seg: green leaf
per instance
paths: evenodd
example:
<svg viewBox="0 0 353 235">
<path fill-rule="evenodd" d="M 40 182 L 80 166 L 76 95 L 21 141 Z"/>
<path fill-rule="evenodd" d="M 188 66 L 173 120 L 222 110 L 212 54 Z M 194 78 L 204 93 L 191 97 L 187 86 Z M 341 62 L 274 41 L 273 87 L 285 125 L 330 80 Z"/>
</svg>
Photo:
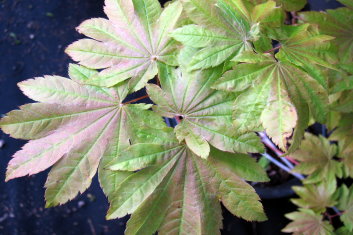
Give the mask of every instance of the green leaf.
<svg viewBox="0 0 353 235">
<path fill-rule="evenodd" d="M 304 181 L 307 183 L 314 183 L 319 182 L 326 179 L 328 182 L 335 181 L 336 176 L 341 178 L 342 174 L 341 163 L 333 159 L 337 153 L 337 145 L 331 145 L 329 140 L 321 136 L 317 137 L 311 134 L 305 133 L 305 138 L 302 142 L 300 149 L 291 154 L 291 157 L 299 161 L 301 163 L 295 167 L 294 171 L 304 174 L 311 175 Z M 322 146 L 319 148 L 316 146 Z"/>
<path fill-rule="evenodd" d="M 352 9 L 353 9 L 353 3 L 351 1 L 347 0 L 338 0 L 339 2 Z"/>
<path fill-rule="evenodd" d="M 173 38 L 181 42 L 186 46 L 192 46 L 190 47 L 200 48 L 208 46 L 213 44 L 220 43 L 226 43 L 232 40 L 232 39 L 223 34 L 222 32 L 212 31 L 197 25 L 187 25 L 182 27 L 175 30 L 172 34 Z"/>
<path fill-rule="evenodd" d="M 96 70 L 87 68 L 86 67 L 75 64 L 70 64 L 69 67 L 69 77 L 74 81 L 81 84 L 86 84 L 90 82 L 88 80 L 92 77 L 96 76 L 98 73 Z"/>
<path fill-rule="evenodd" d="M 261 122 L 267 133 L 271 138 L 274 143 L 277 144 L 280 149 L 285 150 L 287 149 L 287 141 L 291 136 L 296 125 L 297 121 L 297 114 L 294 105 L 290 102 L 288 94 L 284 87 L 284 85 L 281 80 L 277 80 L 277 87 L 273 89 L 276 93 L 271 96 L 267 106 L 263 111 L 261 115 Z"/>
<path fill-rule="evenodd" d="M 336 229 L 335 234 L 340 235 L 352 235 L 353 233 L 353 231 L 350 232 L 344 225 L 343 227 L 340 227 L 337 231 Z"/>
<path fill-rule="evenodd" d="M 299 15 L 302 20 L 309 23 L 318 25 L 321 33 L 332 36 L 335 38 L 333 42 L 338 50 L 338 57 L 343 64 L 350 63 L 353 59 L 353 48 L 352 44 L 353 32 L 353 26 L 351 23 L 353 19 L 352 9 L 344 8 L 340 8 L 332 10 L 327 10 L 327 12 L 304 12 Z"/>
<path fill-rule="evenodd" d="M 223 204 L 229 211 L 238 216 L 246 220 L 251 220 L 263 221 L 267 219 L 266 215 L 263 212 L 262 206 L 259 201 L 260 199 L 253 188 L 245 182 L 241 180 L 241 178 L 235 174 L 233 172 L 225 163 L 221 161 L 217 161 L 217 157 L 210 160 L 210 166 L 214 171 L 216 176 L 219 180 L 219 188 L 220 198 Z"/>
<path fill-rule="evenodd" d="M 167 212 L 167 209 L 171 202 L 171 198 L 168 196 L 172 193 L 171 189 L 173 182 L 173 177 L 177 174 L 176 169 L 168 174 L 162 182 L 150 196 L 141 205 L 132 215 L 127 223 L 126 227 L 125 234 L 154 234 L 158 230 L 162 223 Z"/>
<path fill-rule="evenodd" d="M 261 30 L 262 24 L 271 24 L 278 25 L 282 20 L 282 15 L 278 11 L 273 1 L 255 7 L 245 1 L 237 0 L 238 1 L 210 0 L 205 1 L 203 0 L 182 0 L 184 8 L 188 16 L 197 26 L 191 25 L 178 29 L 173 33 L 173 37 L 187 46 L 194 47 L 199 49 L 193 56 L 189 64 L 189 70 L 205 69 L 215 67 L 245 51 L 252 51 L 252 44 L 259 40 L 263 41 L 264 39 L 261 34 Z"/>
<path fill-rule="evenodd" d="M 308 104 L 316 118 L 321 120 L 325 118 L 328 111 L 327 105 L 328 99 L 326 90 L 313 78 L 310 75 L 293 64 L 283 61 L 276 61 L 268 55 L 261 55 L 250 52 L 246 52 L 234 59 L 239 62 L 245 62 L 235 66 L 233 70 L 225 73 L 222 78 L 216 81 L 213 87 L 217 89 L 233 92 L 246 91 L 239 96 L 235 104 L 234 112 L 235 124 L 243 129 L 248 126 L 253 127 L 257 130 L 256 122 L 261 115 L 262 124 L 269 132 L 270 137 L 282 148 L 286 149 L 286 140 L 292 133 L 292 129 L 296 126 L 299 130 L 304 130 L 307 126 L 307 112 L 303 112 Z M 278 121 L 272 124 L 267 121 L 273 118 Z M 295 135 L 296 139 L 301 139 L 303 132 L 299 136 Z M 297 120 L 297 124 L 293 123 Z"/>
<path fill-rule="evenodd" d="M 127 214 L 134 212 L 153 192 L 167 175 L 168 173 L 173 167 L 177 159 L 178 158 L 172 158 L 163 165 L 153 166 L 142 170 L 128 177 L 122 182 L 116 190 L 119 194 L 110 198 L 110 207 L 107 214 L 107 219 L 119 218 L 123 217 Z"/>
<path fill-rule="evenodd" d="M 337 207 L 341 210 L 343 211 L 343 215 L 340 216 L 341 221 L 343 222 L 346 228 L 349 232 L 353 232 L 353 186 L 347 187 L 346 185 L 342 185 L 339 189 L 340 192 L 338 200 L 338 204 Z"/>
<path fill-rule="evenodd" d="M 161 234 L 175 232 L 189 234 L 220 234 L 221 222 L 221 210 L 218 198 L 237 216 L 250 220 L 265 220 L 265 216 L 259 199 L 254 190 L 244 179 L 264 181 L 268 179 L 265 172 L 253 159 L 246 155 L 226 153 L 213 148 L 207 161 L 198 157 L 184 144 L 179 144 L 175 137 L 161 138 L 159 143 L 147 143 L 133 145 L 122 152 L 122 156 L 112 168 L 120 166 L 114 169 L 135 171 L 142 168 L 142 170 L 133 173 L 121 183 L 112 198 L 110 198 L 111 204 L 108 214 L 109 219 L 123 216 L 128 213 L 133 213 L 126 229 L 128 234 L 141 233 L 153 233 L 157 231 Z"/>
<path fill-rule="evenodd" d="M 151 99 L 158 105 L 153 108 L 157 113 L 167 117 L 180 116 L 183 118 L 182 123 L 185 129 L 207 141 L 212 145 L 219 149 L 224 151 L 245 153 L 250 152 L 261 152 L 263 149 L 258 137 L 253 133 L 240 134 L 232 125 L 232 101 L 236 98 L 232 94 L 214 90 L 210 88 L 213 83 L 220 75 L 222 71 L 221 67 L 209 70 L 190 72 L 185 72 L 183 68 L 176 69 L 166 66 L 160 65 L 160 78 L 162 89 L 154 85 L 147 85 L 147 91 Z"/>
<path fill-rule="evenodd" d="M 265 182 L 269 181 L 267 174 L 255 160 L 256 159 L 252 158 L 245 154 L 241 154 L 237 153 L 236 154 L 224 152 L 220 151 L 213 147 L 210 154 L 213 160 L 218 162 L 217 164 L 222 164 L 227 166 L 232 172 L 236 173 L 239 177 L 243 178 L 248 181 Z"/>
<path fill-rule="evenodd" d="M 188 131 L 187 126 L 184 125 L 184 123 L 180 123 L 175 129 L 176 136 L 180 142 L 184 140 L 189 148 L 198 156 L 202 158 L 207 159 L 208 156 L 210 151 L 210 147 L 207 141 L 205 140 L 201 137 L 197 135 L 196 135 L 192 132 Z"/>
<path fill-rule="evenodd" d="M 334 234 L 333 231 L 334 229 L 332 225 L 327 221 L 323 221 L 322 215 L 317 214 L 311 210 L 304 209 L 300 209 L 300 211 L 287 214 L 285 215 L 289 219 L 294 221 L 290 223 L 282 230 L 282 232 L 289 233 L 293 233 L 294 235 L 305 234 L 331 235 Z"/>
<path fill-rule="evenodd" d="M 157 61 L 169 62 L 165 57 L 174 56 L 176 44 L 173 44 L 168 34 L 173 30 L 182 11 L 182 6 L 178 1 L 168 5 L 162 12 L 159 2 L 156 0 L 145 0 L 137 1 L 128 0 L 124 1 L 118 0 L 106 0 L 105 5 L 105 12 L 110 20 L 98 18 L 88 20 L 84 22 L 78 27 L 78 31 L 93 39 L 82 39 L 70 45 L 66 51 L 74 60 L 89 68 L 98 69 L 103 69 L 100 73 L 93 75 L 88 81 L 91 85 L 106 86 L 111 87 L 132 77 L 133 82 L 130 85 L 132 91 L 136 91 L 140 89 L 151 79 L 157 74 L 156 65 Z"/>
<path fill-rule="evenodd" d="M 333 207 L 336 203 L 333 196 L 336 190 L 336 181 L 322 181 L 317 185 L 313 184 L 309 184 L 302 187 L 294 186 L 293 189 L 300 198 L 291 199 L 292 202 L 301 208 L 310 209 L 316 212 L 324 212 L 326 209 L 326 207 Z"/>
<path fill-rule="evenodd" d="M 281 33 L 286 32 L 286 38 L 281 40 L 280 38 L 275 38 L 280 41 L 281 47 L 279 53 L 275 56 L 282 60 L 287 60 L 300 66 L 304 66 L 309 63 L 312 64 L 314 63 L 331 69 L 337 69 L 324 57 L 330 49 L 330 41 L 334 39 L 334 37 L 320 34 L 317 28 L 308 24 L 303 24 L 298 26 L 283 26 Z"/>
<path fill-rule="evenodd" d="M 275 0 L 279 6 L 283 8 L 284 10 L 289 12 L 294 11 L 298 11 L 302 9 L 306 5 L 307 1 L 308 0 Z M 258 4 L 261 3 L 267 2 L 269 0 L 250 0 L 250 1 Z"/>
</svg>

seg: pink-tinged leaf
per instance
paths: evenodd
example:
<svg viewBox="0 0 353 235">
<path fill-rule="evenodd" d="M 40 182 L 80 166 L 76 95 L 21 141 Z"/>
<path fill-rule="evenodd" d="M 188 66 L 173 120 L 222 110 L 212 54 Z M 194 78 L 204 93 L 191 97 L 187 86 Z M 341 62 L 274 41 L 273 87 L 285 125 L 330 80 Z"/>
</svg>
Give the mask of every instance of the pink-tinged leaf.
<svg viewBox="0 0 353 235">
<path fill-rule="evenodd" d="M 0 125 L 3 131 L 14 138 L 25 139 L 38 139 L 47 136 L 63 125 L 69 122 L 76 122 L 88 115 L 93 114 L 98 111 L 108 111 L 111 107 L 105 107 L 94 109 L 88 109 L 86 106 L 82 105 L 65 106 L 57 104 L 34 103 L 20 106 L 20 110 L 14 110 L 10 112 L 0 121 Z"/>
<path fill-rule="evenodd" d="M 143 60 L 123 60 L 119 64 L 101 71 L 100 73 L 88 79 L 86 83 L 93 85 L 100 86 L 110 87 L 122 82 L 132 77 L 139 81 L 141 78 L 140 73 L 146 72 L 150 67 L 151 62 Z M 154 73 L 150 79 L 154 77 L 156 73 Z"/>
<path fill-rule="evenodd" d="M 117 119 L 120 117 L 114 114 L 101 130 L 94 135 L 90 139 L 86 138 L 85 142 L 79 145 L 78 149 L 73 149 L 52 168 L 49 174 L 45 185 L 46 189 L 46 206 L 49 207 L 64 203 L 74 198 L 77 194 L 85 191 L 90 185 L 93 177 L 96 173 L 100 160 L 103 155 L 105 150 L 117 127 Z"/>
<path fill-rule="evenodd" d="M 100 69 L 105 69 L 98 75 L 93 77 L 90 84 L 94 85 L 111 87 L 127 79 L 132 78 L 130 87 L 135 91 L 140 89 L 145 86 L 147 82 L 157 74 L 157 62 L 164 62 L 172 65 L 176 65 L 177 43 L 173 41 L 169 34 L 175 27 L 182 11 L 182 5 L 178 2 L 171 3 L 162 13 L 158 0 L 142 0 L 138 1 L 126 0 L 106 0 L 105 5 L 105 12 L 108 16 L 109 20 L 101 19 L 92 19 L 84 22 L 78 27 L 78 31 L 96 40 L 88 39 L 82 39 L 70 45 L 66 51 L 72 58 L 72 59 L 89 68 Z"/>
<path fill-rule="evenodd" d="M 145 53 L 145 49 L 132 37 L 130 36 L 129 32 L 126 32 L 126 29 L 116 27 L 112 22 L 106 19 L 102 18 L 94 18 L 85 21 L 77 27 L 78 32 L 85 35 L 98 41 L 105 42 L 115 43 L 123 46 L 130 50 L 141 54 Z"/>
<path fill-rule="evenodd" d="M 81 39 L 68 46 L 66 53 L 71 56 L 73 60 L 78 61 L 83 65 L 90 68 L 97 69 L 107 68 L 112 66 L 117 65 L 127 59 L 140 60 L 146 60 L 146 57 L 143 56 L 143 54 L 135 53 L 113 43 L 106 42 L 104 43 L 89 39 Z"/>
<path fill-rule="evenodd" d="M 239 156 L 217 150 L 211 152 L 208 161 L 197 156 L 187 147 L 185 143 L 179 144 L 177 139 L 173 136 L 161 136 L 157 142 L 153 143 L 135 144 L 121 152 L 122 157 L 115 162 L 114 169 L 131 171 L 131 175 L 127 177 L 118 185 L 118 189 L 110 197 L 111 206 L 108 215 L 109 219 L 125 216 L 128 212 L 133 214 L 128 224 L 127 234 L 134 234 L 142 229 L 150 234 L 157 231 L 161 234 L 219 234 L 222 227 L 222 218 L 219 198 L 237 216 L 250 220 L 264 221 L 265 217 L 259 198 L 252 187 L 243 180 L 237 173 L 248 178 L 253 176 L 249 169 L 245 172 L 242 168 L 248 163 L 258 169 L 257 163 L 246 160 L 246 156 Z M 254 177 L 264 179 L 265 174 Z"/>
<path fill-rule="evenodd" d="M 156 44 L 156 51 L 161 52 L 165 48 L 169 40 L 168 34 L 174 29 L 178 21 L 178 17 L 174 17 L 181 15 L 182 9 L 181 3 L 178 1 L 176 1 L 165 8 L 161 14 L 160 18 L 156 23 L 154 26 L 155 35 L 154 36 Z"/>
<path fill-rule="evenodd" d="M 39 102 L 55 104 L 68 105 L 83 105 L 83 104 L 89 108 L 107 107 L 116 105 L 120 102 L 119 97 L 114 90 L 110 90 L 110 93 L 108 93 L 101 88 L 87 86 L 83 86 L 69 79 L 63 77 L 55 76 L 47 76 L 39 78 L 31 79 L 19 83 L 18 85 L 25 95 L 34 100 Z"/>
<path fill-rule="evenodd" d="M 146 31 L 139 18 L 135 12 L 135 7 L 132 0 L 106 0 L 105 3 L 104 11 L 115 28 L 116 28 L 118 32 L 126 32 L 125 35 L 128 40 L 133 40 L 138 42 L 139 46 L 143 48 L 146 52 L 150 52 L 150 47 Z"/>
<path fill-rule="evenodd" d="M 0 127 L 10 135 L 27 139 L 35 139 L 26 144 L 23 149 L 17 152 L 9 164 L 7 174 L 7 180 L 40 172 L 54 165 L 46 184 L 47 190 L 46 194 L 47 206 L 58 205 L 70 200 L 89 186 L 101 160 L 103 158 L 100 180 L 105 191 L 109 197 L 116 188 L 113 184 L 118 185 L 118 181 L 125 178 L 130 174 L 118 174 L 107 170 L 107 165 L 118 156 L 118 152 L 129 145 L 129 141 L 153 138 L 148 135 L 139 133 L 140 128 L 165 128 L 165 124 L 161 117 L 148 110 L 152 105 L 140 104 L 131 104 L 125 105 L 121 103 L 126 97 L 128 90 L 126 83 L 111 89 L 79 84 L 71 80 L 60 77 L 48 76 L 25 81 L 20 84 L 23 91 L 31 98 L 46 103 L 40 103 L 25 105 L 19 110 L 13 111 L 0 121 Z M 93 71 L 77 66 L 76 72 L 71 70 L 71 75 L 77 78 L 80 82 L 84 83 Z"/>
<path fill-rule="evenodd" d="M 9 163 L 6 176 L 7 181 L 11 179 L 27 175 L 35 174 L 44 170 L 50 167 L 71 150 L 71 149 L 84 143 L 84 140 L 90 139 L 96 134 L 97 130 L 110 120 L 115 113 L 110 110 L 102 110 L 104 111 L 99 111 L 94 115 L 89 115 L 74 122 L 66 124 L 52 134 L 44 138 L 28 142 L 20 151 L 16 152 L 12 159 Z"/>
</svg>

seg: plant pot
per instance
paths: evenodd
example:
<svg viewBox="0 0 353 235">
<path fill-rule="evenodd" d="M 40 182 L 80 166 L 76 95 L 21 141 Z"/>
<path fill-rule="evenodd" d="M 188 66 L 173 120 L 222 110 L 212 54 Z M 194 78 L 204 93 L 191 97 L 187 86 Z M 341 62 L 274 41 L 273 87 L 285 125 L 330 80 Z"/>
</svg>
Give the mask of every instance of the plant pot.
<svg viewBox="0 0 353 235">
<path fill-rule="evenodd" d="M 292 191 L 292 186 L 302 185 L 300 180 L 296 178 L 293 178 L 279 185 L 273 186 L 265 186 L 263 187 L 259 185 L 255 185 L 254 187 L 256 191 L 259 195 L 261 199 L 276 199 L 289 197 L 294 195 L 295 194 L 293 190 Z"/>
</svg>

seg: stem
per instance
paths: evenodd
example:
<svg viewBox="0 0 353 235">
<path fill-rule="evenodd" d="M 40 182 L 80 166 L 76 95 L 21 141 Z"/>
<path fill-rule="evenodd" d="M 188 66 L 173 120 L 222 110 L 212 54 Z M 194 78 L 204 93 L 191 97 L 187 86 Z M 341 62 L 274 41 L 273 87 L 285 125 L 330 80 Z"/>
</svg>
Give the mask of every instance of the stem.
<svg viewBox="0 0 353 235">
<path fill-rule="evenodd" d="M 293 169 L 294 165 L 293 167 L 292 162 L 295 166 L 296 165 L 300 163 L 296 161 L 296 160 L 288 156 L 281 157 L 285 154 L 277 148 L 268 137 L 264 132 L 259 132 L 260 138 L 261 136 L 262 141 L 265 145 L 266 146 L 270 149 L 279 157 L 286 163 L 286 165 Z"/>
<path fill-rule="evenodd" d="M 266 53 L 270 53 L 281 48 L 283 46 L 280 45 L 278 46 L 277 46 L 269 50 L 264 52 L 264 55 Z"/>
<path fill-rule="evenodd" d="M 159 87 L 161 87 L 160 81 L 158 76 L 154 77 L 156 78 L 156 82 Z"/>
<path fill-rule="evenodd" d="M 292 17 L 291 22 L 292 25 L 298 24 L 297 23 L 298 18 L 296 12 L 293 11 L 291 12 L 290 13 Z"/>
<path fill-rule="evenodd" d="M 278 161 L 274 158 L 268 154 L 266 153 L 262 154 L 262 156 L 263 156 L 269 160 L 274 164 L 283 170 L 290 174 L 292 174 L 292 175 L 300 180 L 303 180 L 305 177 L 303 175 L 296 173 L 292 172 L 291 169 L 280 162 Z"/>
<path fill-rule="evenodd" d="M 122 104 L 124 104 L 124 105 L 136 102 L 146 98 L 149 98 L 149 96 L 147 95 L 140 97 L 129 101 Z"/>
<path fill-rule="evenodd" d="M 179 116 L 175 116 L 175 120 L 177 121 L 178 125 L 181 121 Z"/>
</svg>

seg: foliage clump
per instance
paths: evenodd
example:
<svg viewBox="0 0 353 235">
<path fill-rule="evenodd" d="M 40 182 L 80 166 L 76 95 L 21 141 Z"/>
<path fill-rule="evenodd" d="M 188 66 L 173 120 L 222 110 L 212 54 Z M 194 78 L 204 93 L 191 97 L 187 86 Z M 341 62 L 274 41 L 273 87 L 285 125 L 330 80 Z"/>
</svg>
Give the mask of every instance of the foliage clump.
<svg viewBox="0 0 353 235">
<path fill-rule="evenodd" d="M 303 186 L 294 189 L 301 198 L 292 201 L 302 208 L 286 216 L 293 221 L 283 231 L 298 234 L 332 234 L 335 228 L 323 217 L 328 207 L 340 210 L 343 226 L 336 233 L 352 233 L 353 187 L 338 186 L 336 178 L 353 177 L 352 99 L 353 77 L 353 4 L 348 0 L 340 0 L 346 7 L 324 12 L 299 12 L 307 1 L 275 0 L 177 0 L 170 2 L 163 8 L 157 0 L 105 0 L 104 10 L 109 19 L 97 18 L 85 21 L 76 29 L 87 37 L 68 46 L 66 51 L 77 64 L 69 64 L 69 78 L 49 76 L 27 80 L 18 84 L 23 93 L 38 103 L 27 104 L 7 114 L 0 122 L 1 129 L 13 137 L 30 141 L 9 161 L 6 180 L 37 173 L 52 167 L 45 185 L 47 207 L 63 204 L 86 190 L 97 172 L 101 186 L 111 204 L 106 218 L 113 219 L 132 214 L 127 226 L 126 234 L 206 234 L 219 234 L 222 227 L 221 203 L 236 216 L 252 221 L 264 221 L 266 217 L 258 195 L 247 181 L 264 182 L 269 180 L 264 170 L 251 155 L 264 153 L 265 149 L 257 133 L 264 131 L 279 149 L 299 163 L 293 171 L 307 175 Z M 312 122 L 320 122 L 333 132 L 329 139 L 304 133 Z M 126 102 L 128 95 L 144 89 L 154 104 L 135 103 L 143 98 Z M 177 118 L 178 124 L 174 129 L 166 125 L 162 118 Z"/>
</svg>

